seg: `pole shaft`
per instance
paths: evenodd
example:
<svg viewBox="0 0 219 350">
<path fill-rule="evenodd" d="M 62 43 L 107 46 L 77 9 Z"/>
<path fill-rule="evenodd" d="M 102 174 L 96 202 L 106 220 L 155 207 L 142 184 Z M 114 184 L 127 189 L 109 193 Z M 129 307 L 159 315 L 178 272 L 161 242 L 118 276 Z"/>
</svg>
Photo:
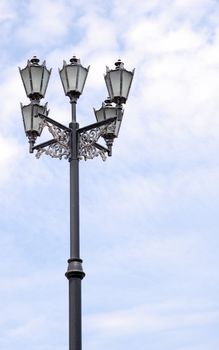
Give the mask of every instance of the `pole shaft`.
<svg viewBox="0 0 219 350">
<path fill-rule="evenodd" d="M 71 130 L 71 146 L 70 169 L 70 258 L 68 261 L 68 269 L 65 276 L 69 279 L 69 350 L 81 350 L 82 348 L 81 304 L 81 281 L 85 275 L 82 266 L 82 261 L 80 258 L 80 245 L 79 200 L 79 165 L 77 145 L 77 136 L 78 124 L 76 121 L 76 101 L 71 100 L 72 110 L 72 121 L 69 126 Z"/>
<path fill-rule="evenodd" d="M 80 234 L 79 211 L 79 161 L 77 157 L 77 133 L 78 123 L 71 123 L 71 132 L 72 136 L 71 141 L 72 146 L 71 147 L 70 172 L 70 258 L 80 258 L 80 243 L 79 239 Z"/>
</svg>

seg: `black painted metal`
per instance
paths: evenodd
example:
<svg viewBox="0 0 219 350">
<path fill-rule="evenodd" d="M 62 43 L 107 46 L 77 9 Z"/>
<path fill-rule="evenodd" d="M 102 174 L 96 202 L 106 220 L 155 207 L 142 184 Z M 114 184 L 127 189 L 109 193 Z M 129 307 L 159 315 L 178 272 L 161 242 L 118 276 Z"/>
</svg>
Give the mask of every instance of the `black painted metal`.
<svg viewBox="0 0 219 350">
<path fill-rule="evenodd" d="M 103 121 L 90 124 L 87 126 L 81 128 L 76 131 L 79 133 L 81 133 L 85 131 L 89 131 L 90 130 L 101 126 L 106 125 L 111 123 L 117 119 L 117 117 L 113 117 L 106 120 L 103 120 Z"/>
<path fill-rule="evenodd" d="M 41 143 L 33 147 L 32 146 L 32 151 L 40 149 L 44 147 L 46 147 L 57 142 L 55 139 L 51 139 L 51 140 Z"/>
<path fill-rule="evenodd" d="M 109 156 L 109 149 L 97 143 L 94 143 L 95 147 L 108 153 Z"/>
<path fill-rule="evenodd" d="M 82 266 L 82 261 L 80 258 L 80 241 L 79 218 L 79 168 L 77 132 L 79 126 L 76 120 L 76 99 L 71 99 L 72 113 L 72 121 L 69 125 L 71 132 L 71 138 L 70 145 L 71 149 L 70 166 L 70 258 L 68 261 L 68 268 L 66 275 L 69 281 L 69 350 L 81 350 L 82 346 L 81 301 L 81 281 L 85 275 Z"/>
<path fill-rule="evenodd" d="M 43 114 L 38 113 L 40 114 L 37 115 L 43 118 L 41 119 L 44 119 L 54 125 L 58 127 L 63 130 L 68 131 L 69 131 L 70 133 L 71 129 L 62 124 L 47 116 Z"/>
</svg>

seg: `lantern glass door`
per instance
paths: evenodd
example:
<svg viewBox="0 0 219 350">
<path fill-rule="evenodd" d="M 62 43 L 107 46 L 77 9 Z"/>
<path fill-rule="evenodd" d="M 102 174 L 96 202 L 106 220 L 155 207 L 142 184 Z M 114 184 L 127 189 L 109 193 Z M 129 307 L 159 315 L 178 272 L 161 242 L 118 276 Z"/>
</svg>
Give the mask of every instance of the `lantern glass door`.
<svg viewBox="0 0 219 350">
<path fill-rule="evenodd" d="M 68 66 L 67 65 L 66 70 L 68 85 L 68 90 L 71 91 L 76 91 L 78 90 L 77 87 L 78 71 L 78 67 L 76 66 Z"/>
<path fill-rule="evenodd" d="M 24 68 L 26 69 L 20 70 L 20 72 L 24 86 L 27 97 L 28 96 L 30 95 L 32 91 L 31 84 L 31 80 L 30 76 L 29 67 Z"/>
<path fill-rule="evenodd" d="M 43 74 L 43 70 L 41 66 L 32 66 L 31 69 L 31 74 L 32 88 L 32 92 L 40 93 L 41 95 L 41 85 Z"/>
<path fill-rule="evenodd" d="M 122 73 L 122 89 L 121 94 L 126 100 L 128 97 L 129 91 L 130 89 L 133 76 L 133 73 L 125 70 L 123 70 Z"/>
</svg>

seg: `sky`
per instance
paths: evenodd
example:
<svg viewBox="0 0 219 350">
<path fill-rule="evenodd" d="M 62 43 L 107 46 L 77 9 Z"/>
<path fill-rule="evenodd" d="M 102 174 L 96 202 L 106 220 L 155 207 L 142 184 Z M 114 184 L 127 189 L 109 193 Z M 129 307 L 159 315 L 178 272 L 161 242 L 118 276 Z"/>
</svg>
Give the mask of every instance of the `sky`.
<svg viewBox="0 0 219 350">
<path fill-rule="evenodd" d="M 90 68 L 83 94 L 78 101 L 77 116 L 81 127 L 94 122 L 93 106 L 97 110 L 108 95 L 103 76 L 107 66 L 112 67 L 119 57 L 129 71 L 135 68 L 135 74 L 118 139 L 114 143 L 112 157 L 103 162 L 101 158 L 80 162 L 80 210 L 81 256 L 86 276 L 82 282 L 83 350 L 129 350 L 135 347 L 139 350 L 215 350 L 219 348 L 219 254 L 219 221 L 218 217 L 219 189 L 219 0 L 80 0 L 0 0 L 0 98 L 1 102 L 0 159 L 0 350 L 63 350 L 68 348 L 68 282 L 65 276 L 69 254 L 69 165 L 67 160 L 60 160 L 44 155 L 39 159 L 28 153 L 28 144 L 23 128 L 20 103 L 29 104 L 19 74 L 18 67 L 25 67 L 27 60 L 36 55 L 41 61 L 45 60 L 52 72 L 46 95 L 42 103 L 48 102 L 50 117 L 68 126 L 70 119 L 70 105 L 61 85 L 58 69 L 75 54 L 83 65 Z"/>
</svg>

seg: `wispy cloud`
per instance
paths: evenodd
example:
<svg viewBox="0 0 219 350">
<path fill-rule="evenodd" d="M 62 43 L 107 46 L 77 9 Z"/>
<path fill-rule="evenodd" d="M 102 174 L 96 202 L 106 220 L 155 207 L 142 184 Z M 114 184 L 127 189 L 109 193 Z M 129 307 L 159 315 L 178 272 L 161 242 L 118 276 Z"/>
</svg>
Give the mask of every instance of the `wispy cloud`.
<svg viewBox="0 0 219 350">
<path fill-rule="evenodd" d="M 137 346 L 141 350 L 145 349 L 145 342 L 153 350 L 164 348 L 170 350 L 208 350 L 217 348 L 218 304 L 217 300 L 219 276 L 217 270 L 218 214 L 218 134 L 219 130 L 218 115 L 218 62 L 219 4 L 213 0 L 191 0 L 119 1 L 83 0 L 79 2 L 42 0 L 0 1 L 1 59 L 1 80 L 0 185 L 2 204 L 0 220 L 1 262 L 1 318 L 0 347 L 11 350 L 15 339 L 17 350 L 29 348 L 30 337 L 34 350 L 66 349 L 67 337 L 62 341 L 61 331 L 66 336 L 67 301 L 64 281 L 65 261 L 68 255 L 68 162 L 44 158 L 36 160 L 28 154 L 28 143 L 24 136 L 19 102 L 27 103 L 17 66 L 24 67 L 27 59 L 36 54 L 53 69 L 47 95 L 51 117 L 68 124 L 70 107 L 64 95 L 58 74 L 58 68 L 74 54 L 81 58 L 82 64 L 91 66 L 84 92 L 78 103 L 78 117 L 81 125 L 94 122 L 92 107 L 98 108 L 107 95 L 103 77 L 105 65 L 112 66 L 120 56 L 128 69 L 136 68 L 132 89 L 126 106 L 120 137 L 116 140 L 112 158 L 104 164 L 98 159 L 85 163 L 81 162 L 81 220 L 82 256 L 85 261 L 87 276 L 84 290 L 85 338 L 86 347 L 91 350 L 101 346 L 105 349 Z"/>
<path fill-rule="evenodd" d="M 86 319 L 86 326 L 89 328 L 94 328 L 96 332 L 104 332 L 120 336 L 127 334 L 133 333 L 135 334 L 144 332 L 159 331 L 188 328 L 211 323 L 218 322 L 219 311 L 211 307 L 210 310 L 200 310 L 200 306 L 204 302 L 200 301 L 198 306 L 196 301 L 194 302 L 195 308 L 193 304 L 189 305 L 188 302 L 171 302 L 154 305 L 142 305 L 128 310 L 124 310 L 92 316 L 88 316 Z M 190 311 L 185 312 L 186 309 Z"/>
</svg>

